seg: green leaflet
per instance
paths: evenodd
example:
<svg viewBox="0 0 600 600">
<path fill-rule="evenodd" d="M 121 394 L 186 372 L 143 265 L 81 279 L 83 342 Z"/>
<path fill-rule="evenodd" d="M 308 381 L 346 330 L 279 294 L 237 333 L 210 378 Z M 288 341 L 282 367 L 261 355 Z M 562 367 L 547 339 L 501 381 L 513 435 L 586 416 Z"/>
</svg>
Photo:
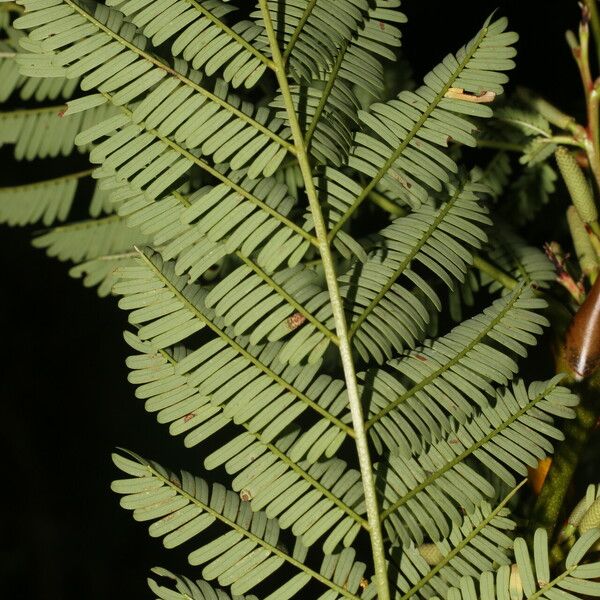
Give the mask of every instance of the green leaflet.
<svg viewBox="0 0 600 600">
<path fill-rule="evenodd" d="M 115 254 L 96 257 L 74 266 L 69 271 L 69 275 L 77 279 L 82 279 L 82 282 L 85 287 L 97 287 L 97 292 L 100 297 L 105 297 L 112 293 L 113 287 L 118 282 L 117 269 L 133 266 L 137 258 L 133 257 L 130 252 Z"/>
<path fill-rule="evenodd" d="M 75 149 L 77 136 L 97 121 L 114 115 L 114 108 L 109 106 L 100 106 L 93 110 L 73 115 L 65 116 L 65 105 L 0 112 L 0 144 L 14 144 L 14 155 L 16 160 L 32 160 L 36 158 L 53 158 L 60 155 L 65 156 L 72 154 Z M 77 150 L 81 153 L 89 151 L 89 144 L 81 144 Z"/>
<path fill-rule="evenodd" d="M 532 554 L 515 535 L 505 506 L 527 468 L 548 455 L 561 437 L 555 418 L 569 418 L 578 399 L 554 379 L 528 384 L 518 375 L 517 359 L 526 355 L 547 322 L 529 284 L 545 285 L 553 277 L 542 255 L 492 218 L 485 197 L 512 196 L 524 219 L 532 211 L 524 198 L 541 181 L 544 193 L 551 190 L 553 172 L 541 163 L 528 168 L 518 184 L 508 185 L 512 165 L 501 153 L 485 169 L 465 177 L 446 150 L 450 142 L 475 146 L 475 119 L 492 115 L 486 101 L 502 91 L 515 53 L 505 20 L 487 21 L 473 40 L 426 75 L 423 87 L 388 100 L 383 96 L 386 61 L 394 59 L 405 19 L 398 0 L 260 0 L 247 19 L 235 12 L 242 4 L 220 0 L 110 0 L 107 5 L 87 0 L 23 0 L 26 12 L 12 24 L 5 18 L 0 71 L 9 91 L 31 101 L 64 97 L 68 108 L 29 105 L 22 111 L 0 115 L 0 140 L 15 147 L 16 158 L 51 158 L 78 148 L 89 157 L 97 183 L 88 220 L 63 224 L 76 191 L 78 176 L 0 190 L 0 217 L 12 223 L 42 222 L 51 227 L 33 242 L 61 260 L 75 261 L 71 274 L 116 296 L 129 318 L 129 379 L 147 409 L 188 447 L 197 447 L 203 469 L 223 475 L 222 485 L 185 473 L 179 477 L 140 457 L 114 457 L 126 477 L 112 484 L 126 508 L 169 548 L 188 543 L 197 581 L 156 569 L 148 585 L 159 598 L 243 598 L 267 581 L 267 600 L 319 595 L 319 599 L 473 598 L 476 588 L 503 598 L 513 554 L 528 595 L 550 591 L 547 543 L 537 533 Z M 480 254 L 522 282 L 467 321 L 459 319 L 461 301 L 498 288 L 476 272 Z M 582 559 L 596 539 L 588 531 L 575 543 L 557 588 L 594 596 L 597 568 Z M 524 113 L 505 111 L 502 118 L 538 145 L 527 152 L 544 156 L 545 125 Z M 462 322 L 427 341 L 439 312 L 440 329 L 446 325 L 445 294 L 455 294 L 450 315 Z M 396 217 L 390 220 L 362 205 L 369 198 Z"/>
<path fill-rule="evenodd" d="M 405 15 L 393 9 L 400 5 L 399 1 L 379 0 L 369 10 L 362 26 L 353 38 L 343 43 L 336 53 L 335 62 L 326 68 L 320 68 L 317 76 L 312 76 L 309 85 L 301 84 L 290 87 L 295 110 L 299 114 L 306 140 L 316 161 L 326 164 L 332 164 L 338 167 L 347 160 L 353 140 L 353 131 L 356 127 L 360 105 L 354 86 L 372 97 L 379 99 L 384 87 L 384 72 L 380 57 L 395 61 L 395 54 L 389 49 L 400 45 L 400 30 L 392 24 L 405 22 Z M 281 118 L 287 119 L 283 99 L 280 94 L 270 105 L 281 109 L 276 115 Z M 296 56 L 292 50 L 292 63 Z"/>
<path fill-rule="evenodd" d="M 137 521 L 152 521 L 149 527 L 150 536 L 163 538 L 164 545 L 169 549 L 178 546 L 203 533 L 200 544 L 187 558 L 193 566 L 202 565 L 202 577 L 210 581 L 216 578 L 220 585 L 230 586 L 234 595 L 245 593 L 286 565 L 292 586 L 284 584 L 294 595 L 312 579 L 333 590 L 343 597 L 355 599 L 365 565 L 354 561 L 355 550 L 348 549 L 337 555 L 325 557 L 319 573 L 302 563 L 307 550 L 297 543 L 292 553 L 279 548 L 280 529 L 276 520 L 268 519 L 264 512 L 252 512 L 250 505 L 233 492 L 227 491 L 220 483 L 209 486 L 207 482 L 184 471 L 180 477 L 168 472 L 160 466 L 132 454 L 134 460 L 115 453 L 112 457 L 116 465 L 130 477 L 113 482 L 112 490 L 122 495 L 121 506 L 130 510 Z M 211 526 L 220 522 L 232 530 L 222 535 Z M 273 600 L 283 597 L 275 592 L 271 595 Z M 289 575 L 290 569 L 294 574 L 291 579 Z"/>
<path fill-rule="evenodd" d="M 553 577 L 550 576 L 548 539 L 545 530 L 539 529 L 535 533 L 532 549 L 522 537 L 515 540 L 515 575 L 511 578 L 509 565 L 500 567 L 495 573 L 491 571 L 484 572 L 478 583 L 472 576 L 466 576 L 444 596 L 451 600 L 465 600 L 475 597 L 479 597 L 494 600 L 508 597 L 509 591 L 517 590 L 530 600 L 545 599 L 549 600 L 560 597 L 578 598 L 600 597 L 600 587 L 595 579 L 600 572 L 600 564 L 596 562 L 580 565 L 585 556 L 600 537 L 600 530 L 596 529 L 590 530 L 577 541 L 567 556 L 564 571 Z M 434 596 L 438 600 L 441 596 Z"/>
<path fill-rule="evenodd" d="M 355 147 L 348 164 L 370 180 L 332 230 L 331 238 L 374 188 L 378 184 L 391 191 L 404 203 L 414 207 L 427 200 L 428 189 L 438 190 L 458 167 L 439 147 L 446 148 L 451 140 L 475 147 L 475 139 L 472 134 L 476 126 L 466 117 L 489 118 L 493 113 L 487 105 L 445 96 L 452 86 L 478 95 L 484 90 L 499 94 L 508 78 L 501 71 L 512 69 L 515 51 L 511 45 L 519 38 L 516 34 L 504 32 L 508 24 L 505 18 L 492 23 L 486 22 L 478 35 L 455 55 L 449 55 L 424 78 L 424 84 L 414 92 L 402 91 L 395 100 L 372 104 L 367 111 L 358 114 L 362 122 L 369 129 L 369 133 L 358 132 L 355 137 Z"/>
<path fill-rule="evenodd" d="M 161 600 L 172 600 L 176 599 L 187 600 L 191 598 L 194 600 L 204 600 L 212 594 L 216 598 L 218 593 L 223 600 L 231 600 L 231 596 L 227 595 L 222 589 L 216 588 L 204 580 L 199 580 L 193 581 L 187 577 L 176 575 L 163 568 L 154 567 L 152 571 L 153 576 L 157 576 L 161 578 L 161 583 L 157 582 L 153 577 L 148 577 L 148 584 L 152 592 Z M 256 596 L 252 595 L 236 596 L 241 600 L 258 600 Z M 169 581 L 167 585 L 161 585 L 165 580 Z"/>
<path fill-rule="evenodd" d="M 546 255 L 538 248 L 529 245 L 507 225 L 502 220 L 497 219 L 492 232 L 493 238 L 496 243 L 488 248 L 487 252 L 491 260 L 506 272 L 512 274 L 517 280 L 522 281 L 529 285 L 535 285 L 543 289 L 549 287 L 550 283 L 554 281 L 556 276 L 554 267 Z M 497 282 L 491 282 L 490 290 L 499 290 Z M 485 284 L 490 280 L 483 278 Z"/>
<path fill-rule="evenodd" d="M 250 21 L 239 21 L 230 29 L 223 18 L 236 8 L 219 0 L 173 0 L 169 2 L 153 2 L 141 4 L 133 0 L 110 0 L 107 5 L 117 8 L 125 15 L 150 39 L 153 45 L 158 46 L 168 40 L 172 42 L 171 49 L 173 56 L 180 56 L 190 63 L 194 69 L 203 69 L 209 76 L 222 69 L 224 80 L 237 87 L 243 84 L 248 88 L 253 87 L 261 77 L 270 62 L 265 53 L 265 44 L 254 41 L 262 29 Z"/>
<path fill-rule="evenodd" d="M 527 467 L 535 468 L 539 462 L 553 451 L 552 440 L 563 440 L 563 434 L 553 424 L 552 415 L 574 418 L 573 408 L 579 400 L 565 388 L 556 385 L 563 377 L 559 375 L 550 381 L 532 383 L 527 390 L 522 381 L 517 381 L 509 388 L 498 390 L 495 403 L 476 416 L 445 435 L 441 441 L 432 443 L 420 453 L 414 452 L 408 458 L 391 456 L 380 468 L 385 469 L 385 484 L 382 478 L 383 516 L 390 539 L 400 539 L 406 547 L 412 541 L 421 545 L 425 538 L 438 542 L 449 535 L 448 525 L 461 526 L 461 512 L 470 515 L 488 498 L 495 496 L 495 488 L 486 478 L 479 475 L 477 468 L 488 468 L 511 487 L 516 485 L 513 471 L 522 477 L 527 476 Z"/>
<path fill-rule="evenodd" d="M 486 409 L 495 394 L 492 384 L 507 385 L 518 370 L 514 357 L 527 355 L 527 346 L 535 345 L 535 336 L 542 333 L 542 326 L 548 324 L 546 318 L 533 311 L 545 307 L 545 301 L 532 297 L 531 290 L 521 288 L 494 303 L 480 314 L 460 324 L 445 336 L 436 339 L 398 359 L 388 362 L 390 368 L 373 370 L 359 376 L 369 394 L 369 418 L 366 426 L 374 429 L 373 436 L 378 448 L 385 444 L 391 451 L 407 455 L 420 447 L 419 438 L 434 442 L 443 432 L 452 430 L 451 415 L 460 421 L 473 414 L 476 408 Z"/>
<path fill-rule="evenodd" d="M 268 112 L 259 109 L 256 115 L 248 114 L 251 109 L 234 98 L 226 98 L 226 89 L 219 85 L 213 90 L 199 85 L 199 74 L 187 73 L 187 66 L 179 60 L 173 69 L 144 50 L 146 42 L 131 23 L 124 22 L 122 14 L 97 4 L 91 12 L 70 0 L 66 0 L 60 6 L 37 4 L 35 11 L 16 20 L 15 26 L 22 28 L 38 27 L 41 33 L 34 38 L 38 54 L 20 55 L 21 73 L 34 75 L 82 77 L 81 87 L 85 90 L 97 87 L 101 93 L 111 94 L 111 101 L 119 107 L 145 93 L 145 100 L 132 111 L 125 111 L 135 125 L 143 121 L 145 126 L 163 136 L 171 133 L 183 150 L 202 148 L 202 154 L 213 155 L 227 138 L 236 135 L 239 143 L 254 151 L 236 169 L 253 159 L 251 164 L 257 172 L 272 172 L 284 157 L 289 146 L 279 134 L 286 135 L 277 122 L 267 122 Z M 80 138 L 78 143 L 87 143 L 124 125 L 127 121 L 115 121 Z M 153 166 L 162 165 L 155 175 L 174 161 L 154 154 Z M 194 163 L 188 157 L 179 161 L 180 176 Z M 140 125 L 121 141 L 121 145 L 132 140 L 143 129 Z M 73 30 L 84 25 L 90 27 L 82 37 L 73 36 Z M 161 86 L 149 95 L 148 90 L 159 82 Z M 128 147 L 130 161 L 137 157 Z M 221 135 L 227 125 L 229 130 L 226 136 Z M 147 142 L 136 150 L 139 154 Z"/>
<path fill-rule="evenodd" d="M 90 172 L 86 171 L 36 183 L 10 187 L 0 188 L 0 221 L 12 225 L 24 226 L 40 221 L 47 226 L 52 224 L 55 220 L 63 221 L 67 218 L 75 196 L 80 179 L 89 176 Z"/>
<path fill-rule="evenodd" d="M 102 257 L 107 261 L 110 255 L 119 255 L 125 253 L 133 253 L 135 245 L 144 245 L 149 239 L 139 232 L 127 226 L 120 217 L 113 215 L 103 218 L 71 223 L 56 227 L 33 239 L 34 247 L 45 248 L 48 256 L 55 256 L 62 261 L 68 260 L 78 262 Z"/>
<path fill-rule="evenodd" d="M 5 39 L 0 40 L 0 80 L 2 84 L 0 91 L 0 103 L 8 100 L 11 95 L 17 91 L 21 99 L 25 101 L 34 99 L 38 102 L 46 100 L 56 100 L 60 97 L 67 99 L 71 97 L 79 83 L 77 79 L 71 80 L 64 78 L 26 77 L 19 73 L 19 66 L 17 60 L 18 53 L 24 50 L 19 46 L 19 41 L 26 42 L 25 36 L 11 26 L 0 24 L 0 35 L 3 31 L 9 36 Z"/>
</svg>

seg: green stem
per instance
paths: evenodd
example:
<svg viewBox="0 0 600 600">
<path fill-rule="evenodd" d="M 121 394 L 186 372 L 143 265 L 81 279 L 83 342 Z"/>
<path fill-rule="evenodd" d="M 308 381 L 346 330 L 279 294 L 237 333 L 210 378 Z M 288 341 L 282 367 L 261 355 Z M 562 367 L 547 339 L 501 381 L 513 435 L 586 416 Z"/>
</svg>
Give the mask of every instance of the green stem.
<svg viewBox="0 0 600 600">
<path fill-rule="evenodd" d="M 302 31 L 312 12 L 312 11 L 316 4 L 317 0 L 310 0 L 307 5 L 302 16 L 297 25 L 285 49 L 283 56 L 283 60 L 284 64 L 288 61 L 290 55 Z"/>
<path fill-rule="evenodd" d="M 599 111 L 600 95 L 600 89 L 599 82 L 596 81 L 593 88 L 589 91 L 588 100 L 588 126 L 590 142 L 589 142 L 591 153 L 588 149 L 588 159 L 590 163 L 590 167 L 596 180 L 599 191 L 600 189 L 600 115 Z"/>
<path fill-rule="evenodd" d="M 598 63 L 598 66 L 600 66 L 600 19 L 597 6 L 597 0 L 584 0 L 587 8 L 589 12 L 589 17 L 590 21 L 595 44 Z"/>
<path fill-rule="evenodd" d="M 369 199 L 375 204 L 385 211 L 389 213 L 394 217 L 404 216 L 408 213 L 404 208 L 396 204 L 384 195 L 379 192 L 375 190 L 372 190 L 369 195 Z"/>
<path fill-rule="evenodd" d="M 62 181 L 77 179 L 81 179 L 92 175 L 95 169 L 89 169 L 49 179 L 37 181 L 36 182 L 13 186 L 0 187 L 0 191 L 4 191 L 28 188 L 34 188 L 38 186 L 44 186 L 55 183 L 58 183 Z"/>
<path fill-rule="evenodd" d="M 517 96 L 531 106 L 534 110 L 538 112 L 550 123 L 561 129 L 569 131 L 577 137 L 581 137 L 581 131 L 583 128 L 576 122 L 575 118 L 565 113 L 542 97 L 528 89 L 522 87 L 517 89 Z"/>
<path fill-rule="evenodd" d="M 337 334 L 340 343 L 339 347 L 351 414 L 367 512 L 378 596 L 378 600 L 391 600 L 387 572 L 387 567 L 374 478 L 361 402 L 345 315 L 339 288 L 325 222 L 314 183 L 308 152 L 296 113 L 285 69 L 285 63 L 279 48 L 268 7 L 267 0 L 259 0 L 266 31 L 270 44 L 278 82 L 286 109 L 299 163 L 303 178 L 318 241 Z"/>
<path fill-rule="evenodd" d="M 540 140 L 541 142 L 546 143 L 552 143 L 559 144 L 581 148 L 585 148 L 583 142 L 579 139 L 573 138 L 575 137 L 564 135 L 566 136 L 552 136 L 544 140 Z"/>
<path fill-rule="evenodd" d="M 497 267 L 480 256 L 475 254 L 473 257 L 473 266 L 480 271 L 486 274 L 509 290 L 513 290 L 519 285 L 518 281 L 513 278 Z"/>
<path fill-rule="evenodd" d="M 512 152 L 522 153 L 526 147 L 524 145 L 515 143 L 508 142 L 501 140 L 488 139 L 482 138 L 477 138 L 477 147 L 482 148 L 487 148 L 507 151 Z"/>
<path fill-rule="evenodd" d="M 593 82 L 589 64 L 589 28 L 586 21 L 582 20 L 579 29 L 579 39 L 577 40 L 572 32 L 567 32 L 567 41 L 571 49 L 580 73 L 586 103 L 588 122 L 587 130 L 574 136 L 582 142 L 588 158 L 590 169 L 595 179 L 598 188 L 600 191 L 600 126 L 598 113 L 599 107 L 599 95 L 598 82 Z"/>
<path fill-rule="evenodd" d="M 345 56 L 347 45 L 340 49 L 339 53 L 333 68 L 330 74 L 326 85 L 322 92 L 321 98 L 313 116 L 312 120 L 305 136 L 305 143 L 307 147 L 310 147 L 313 135 L 319 122 L 322 113 L 326 105 L 337 78 L 338 73 Z"/>
<path fill-rule="evenodd" d="M 249 52 L 262 62 L 269 68 L 273 70 L 274 66 L 273 61 L 263 54 L 242 37 L 229 27 L 220 19 L 214 16 L 210 11 L 194 0 L 187 0 L 190 4 L 217 27 L 223 31 L 228 35 L 235 40 Z"/>
<path fill-rule="evenodd" d="M 531 532 L 538 527 L 544 527 L 551 538 L 561 516 L 567 493 L 580 459 L 584 454 L 585 448 L 598 419 L 599 411 L 599 405 L 596 398 L 599 390 L 599 384 L 592 379 L 583 383 L 580 391 L 581 403 L 575 410 L 576 415 L 574 420 L 567 422 L 563 429 L 565 438 L 561 443 L 554 455 L 552 461 L 552 465 L 533 510 Z"/>
</svg>

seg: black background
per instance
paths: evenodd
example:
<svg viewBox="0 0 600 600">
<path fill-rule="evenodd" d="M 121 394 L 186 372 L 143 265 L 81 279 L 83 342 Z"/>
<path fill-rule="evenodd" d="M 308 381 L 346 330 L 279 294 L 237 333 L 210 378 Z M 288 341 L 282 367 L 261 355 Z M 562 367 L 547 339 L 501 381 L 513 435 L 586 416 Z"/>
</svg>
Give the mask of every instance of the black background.
<svg viewBox="0 0 600 600">
<path fill-rule="evenodd" d="M 1 389 L 0 420 L 1 440 L 0 589 L 5 597 L 57 599 L 142 598 L 151 597 L 144 580 L 153 565 L 171 566 L 176 571 L 199 575 L 147 535 L 146 528 L 119 507 L 117 499 L 108 489 L 115 472 L 109 457 L 115 446 L 126 446 L 146 456 L 159 458 L 163 464 L 182 465 L 192 470 L 202 460 L 197 451 L 183 451 L 181 440 L 173 438 L 146 413 L 127 382 L 124 359 L 128 350 L 121 336 L 126 324 L 125 315 L 116 308 L 114 299 L 101 299 L 67 275 L 67 267 L 29 246 L 30 230 L 0 228 L 0 307 Z M 494 9 L 510 18 L 511 27 L 520 33 L 518 68 L 512 75 L 512 83 L 527 84 L 575 115 L 582 109 L 578 75 L 564 39 L 564 30 L 577 27 L 579 11 L 576 0 L 443 0 L 404 0 L 402 8 L 410 20 L 404 27 L 403 47 L 418 80 L 449 51 L 454 51 L 475 33 L 485 18 Z M 42 178 L 37 165 L 21 164 L 14 170 L 9 150 L 0 148 L 1 184 L 32 181 Z"/>
</svg>

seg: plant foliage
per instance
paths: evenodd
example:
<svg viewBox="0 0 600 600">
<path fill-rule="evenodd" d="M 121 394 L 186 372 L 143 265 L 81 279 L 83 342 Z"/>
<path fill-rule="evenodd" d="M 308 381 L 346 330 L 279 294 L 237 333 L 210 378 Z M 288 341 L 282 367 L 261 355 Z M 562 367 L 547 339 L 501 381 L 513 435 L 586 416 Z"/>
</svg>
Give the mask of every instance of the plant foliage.
<svg viewBox="0 0 600 600">
<path fill-rule="evenodd" d="M 124 507 L 168 548 L 186 545 L 193 580 L 158 568 L 148 584 L 158 598 L 293 598 L 500 598 L 543 598 L 598 596 L 599 566 L 584 559 L 600 534 L 593 528 L 572 546 L 561 574 L 550 579 L 546 533 L 538 530 L 531 546 L 517 535 L 510 502 L 522 480 L 562 439 L 560 420 L 572 418 L 578 398 L 556 378 L 525 383 L 518 367 L 548 323 L 538 290 L 554 277 L 550 262 L 489 210 L 506 190 L 511 164 L 501 152 L 482 170 L 462 167 L 457 148 L 477 146 L 477 135 L 507 81 L 517 39 L 504 18 L 490 17 L 466 44 L 447 56 L 423 78 L 423 85 L 387 97 L 385 73 L 401 42 L 400 0 L 259 0 L 254 6 L 220 0 L 22 0 L 2 11 L 0 61 L 3 98 L 19 98 L 27 107 L 0 112 L 0 143 L 13 145 L 16 161 L 83 153 L 94 168 L 0 189 L 0 220 L 12 225 L 43 224 L 33 244 L 74 265 L 70 272 L 105 295 L 112 292 L 129 318 L 127 366 L 136 397 L 187 447 L 201 447 L 203 475 L 178 474 L 128 451 L 115 453 L 114 462 L 123 475 L 112 484 Z M 554 171 L 542 163 L 509 189 L 523 219 L 531 218 L 525 191 L 539 180 L 549 194 Z M 481 254 L 519 282 L 511 291 L 473 269 Z M 360 216 L 371 203 L 387 207 L 392 216 L 364 226 Z M 476 314 L 468 304 L 482 286 L 488 289 L 489 306 Z M 529 122 L 520 112 L 504 108 L 500 118 L 523 130 Z M 78 219 L 87 195 L 90 217 Z"/>
</svg>

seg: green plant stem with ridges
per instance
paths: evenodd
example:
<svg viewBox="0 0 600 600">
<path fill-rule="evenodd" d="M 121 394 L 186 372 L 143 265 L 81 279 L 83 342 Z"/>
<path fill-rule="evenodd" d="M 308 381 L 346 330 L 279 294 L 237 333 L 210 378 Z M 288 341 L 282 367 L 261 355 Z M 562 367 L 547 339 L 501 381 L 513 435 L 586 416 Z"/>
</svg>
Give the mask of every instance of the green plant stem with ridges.
<svg viewBox="0 0 600 600">
<path fill-rule="evenodd" d="M 268 543 L 248 530 L 242 527 L 236 522 L 226 517 L 185 490 L 170 479 L 164 476 L 145 461 L 132 452 L 126 451 L 130 454 L 147 469 L 150 474 L 161 481 L 167 486 L 174 490 L 176 494 L 185 498 L 191 503 L 199 508 L 241 535 L 267 550 L 272 554 L 277 556 L 298 569 L 306 573 L 316 580 L 320 582 L 345 597 L 354 600 L 359 600 L 359 598 L 345 589 L 294 558 L 278 548 Z"/>
<path fill-rule="evenodd" d="M 387 282 L 380 291 L 353 323 L 350 329 L 349 334 L 351 339 L 364 321 L 387 293 L 391 287 L 408 266 L 422 248 L 429 240 L 435 231 L 442 222 L 462 192 L 466 182 L 462 182 L 456 189 L 452 196 L 439 211 L 430 227 L 421 237 L 418 243 L 414 244 L 410 252 L 390 277 Z"/>
<path fill-rule="evenodd" d="M 524 145 L 502 141 L 503 140 L 483 139 L 477 139 L 477 147 L 482 148 L 488 148 L 508 151 L 510 152 L 523 153 L 527 147 Z M 582 141 L 571 136 L 563 135 L 565 136 L 553 136 L 538 138 L 538 142 L 546 144 L 560 144 L 580 148 L 584 148 L 584 144 Z"/>
<path fill-rule="evenodd" d="M 581 21 L 579 31 L 579 39 L 575 38 L 573 32 L 567 31 L 567 40 L 580 73 L 586 103 L 588 124 L 586 128 L 578 128 L 580 133 L 575 135 L 580 141 L 587 154 L 590 170 L 595 179 L 598 191 L 600 188 L 600 137 L 598 113 L 598 93 L 596 89 L 597 83 L 593 81 L 589 63 L 589 25 Z"/>
<path fill-rule="evenodd" d="M 442 374 L 450 369 L 469 353 L 477 344 L 481 342 L 506 315 L 520 296 L 516 293 L 513 297 L 502 310 L 490 323 L 488 327 L 477 335 L 460 353 L 404 393 L 394 401 L 390 403 L 378 413 L 369 419 L 366 424 L 366 428 L 368 429 L 399 405 L 412 397 Z"/>
<path fill-rule="evenodd" d="M 589 93 L 589 118 L 588 127 L 592 138 L 591 142 L 595 150 L 596 155 L 600 154 L 600 82 L 596 82 L 593 89 Z M 594 164 L 594 168 L 598 168 L 598 166 Z"/>
<path fill-rule="evenodd" d="M 576 137 L 581 137 L 584 128 L 576 122 L 575 118 L 565 113 L 542 97 L 528 89 L 523 87 L 518 87 L 516 93 L 518 97 L 530 106 L 551 124 L 562 130 L 567 130 Z"/>
<path fill-rule="evenodd" d="M 447 463 L 443 467 L 432 473 L 429 476 L 383 512 L 381 516 L 382 521 L 416 495 L 458 464 L 464 461 L 477 450 L 533 408 L 550 393 L 558 385 L 558 381 L 555 384 L 541 392 L 532 400 L 516 412 L 512 413 L 509 418 L 504 421 L 476 443 L 472 445 Z"/>
<path fill-rule="evenodd" d="M 378 596 L 378 600 L 391 600 L 387 571 L 384 542 L 379 515 L 379 507 L 360 396 L 345 315 L 336 275 L 334 262 L 329 244 L 325 220 L 322 213 L 313 179 L 308 152 L 295 110 L 285 69 L 285 64 L 279 48 L 270 15 L 267 0 L 259 0 L 276 70 L 277 80 L 284 100 L 301 170 L 317 236 L 337 334 L 340 342 L 339 350 L 346 383 L 349 405 L 351 413 L 366 505 Z"/>
<path fill-rule="evenodd" d="M 598 221 L 594 221 L 594 222 L 589 223 L 591 229 L 594 234 L 600 238 L 600 224 Z"/>
<path fill-rule="evenodd" d="M 253 436 L 258 441 L 265 445 L 269 450 L 273 454 L 306 481 L 315 489 L 321 493 L 350 517 L 358 523 L 364 528 L 368 527 L 367 521 L 325 487 L 305 470 L 301 468 L 297 462 L 291 460 L 285 453 L 278 449 L 276 445 L 264 441 L 259 433 L 251 430 L 247 422 L 243 422 L 238 425 L 245 428 L 249 434 Z M 164 349 L 158 351 L 170 364 L 174 366 L 178 365 L 178 361 Z"/>
<path fill-rule="evenodd" d="M 413 599 L 415 594 L 426 585 L 428 581 L 432 578 L 456 556 L 495 518 L 511 499 L 526 482 L 528 480 L 524 480 L 515 487 L 489 515 L 485 518 L 458 544 L 436 565 L 414 586 L 407 593 L 400 597 L 400 600 L 409 600 Z"/>
<path fill-rule="evenodd" d="M 202 322 L 249 362 L 274 381 L 284 389 L 288 391 L 340 429 L 352 437 L 356 436 L 353 429 L 334 416 L 282 378 L 246 350 L 217 326 L 191 303 L 182 292 L 177 289 L 172 283 L 142 251 L 137 252 L 142 260 L 155 275 L 196 318 Z"/>
<path fill-rule="evenodd" d="M 137 47 L 109 28 L 104 25 L 85 10 L 71 0 L 63 0 L 64 2 L 99 29 L 145 60 L 151 63 L 156 67 L 165 71 L 179 80 L 187 86 L 218 105 L 274 141 L 294 155 L 295 151 L 294 146 L 273 132 L 267 127 L 261 124 L 243 112 L 191 80 L 155 57 Z"/>
<path fill-rule="evenodd" d="M 600 404 L 597 399 L 600 391 L 600 380 L 596 377 L 583 382 L 579 390 L 581 402 L 575 409 L 575 419 L 566 422 L 563 428 L 565 439 L 561 442 L 553 456 L 552 464 L 533 509 L 531 531 L 535 531 L 539 527 L 545 528 L 550 540 L 561 516 L 568 490 L 580 460 L 582 456 L 600 415 Z"/>
<path fill-rule="evenodd" d="M 309 1 L 300 20 L 295 29 L 287 45 L 283 54 L 283 62 L 287 63 L 290 55 L 301 33 L 304 26 L 308 20 L 316 4 L 317 0 L 309 0 Z"/>
<path fill-rule="evenodd" d="M 473 41 L 472 46 L 461 61 L 449 80 L 431 102 L 401 143 L 358 196 L 332 229 L 329 234 L 329 239 L 332 240 L 344 224 L 357 209 L 402 154 L 406 148 L 415 137 L 435 109 L 442 100 L 447 92 L 471 59 L 479 47 L 479 45 L 487 33 L 487 28 L 483 28 Z"/>
</svg>

